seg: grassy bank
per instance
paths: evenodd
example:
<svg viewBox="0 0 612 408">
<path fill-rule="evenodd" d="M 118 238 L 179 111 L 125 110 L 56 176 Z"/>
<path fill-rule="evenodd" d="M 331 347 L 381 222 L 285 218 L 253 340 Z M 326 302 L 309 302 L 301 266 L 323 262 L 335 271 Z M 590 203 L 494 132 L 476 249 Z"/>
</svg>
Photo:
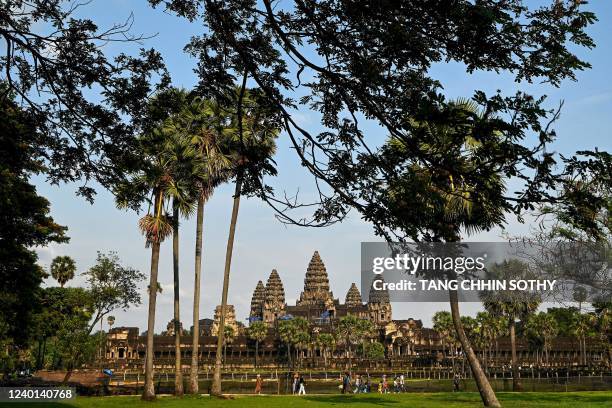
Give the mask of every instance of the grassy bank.
<svg viewBox="0 0 612 408">
<path fill-rule="evenodd" d="M 356 395 L 331 395 L 283 396 L 238 396 L 233 399 L 224 400 L 203 396 L 178 399 L 171 397 L 159 397 L 155 404 L 143 402 L 137 397 L 128 396 L 80 398 L 68 402 L 43 404 L 45 407 L 56 408 L 89 407 L 94 408 L 137 408 L 141 407 L 174 408 L 204 407 L 211 408 L 232 408 L 247 407 L 276 408 L 298 407 L 310 408 L 327 407 L 331 405 L 353 406 L 363 408 L 379 406 L 388 407 L 406 406 L 423 408 L 438 407 L 451 408 L 476 407 L 481 406 L 478 393 L 465 392 L 467 393 L 419 393 L 382 395 L 378 394 Z M 611 407 L 612 392 L 607 392 L 529 393 L 499 393 L 498 396 L 504 407 L 534 407 L 538 408 L 551 407 L 559 408 L 570 407 Z M 36 408 L 43 405 L 36 403 L 29 404 L 23 403 L 18 406 Z"/>
</svg>

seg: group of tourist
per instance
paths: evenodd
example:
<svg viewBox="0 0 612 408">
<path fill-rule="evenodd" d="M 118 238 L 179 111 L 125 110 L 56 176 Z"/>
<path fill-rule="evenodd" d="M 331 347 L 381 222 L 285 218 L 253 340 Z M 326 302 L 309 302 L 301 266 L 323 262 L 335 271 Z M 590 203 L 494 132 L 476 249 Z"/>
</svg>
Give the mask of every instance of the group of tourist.
<svg viewBox="0 0 612 408">
<path fill-rule="evenodd" d="M 370 393 L 371 389 L 370 378 L 369 374 L 364 375 L 356 374 L 354 380 L 352 378 L 350 372 L 345 372 L 341 379 L 341 383 L 339 387 L 341 390 L 342 394 L 349 393 Z M 405 378 L 403 374 L 396 375 L 391 383 L 389 381 L 387 375 L 383 375 L 381 380 L 378 384 L 378 392 L 384 394 L 392 392 L 397 393 L 404 392 L 406 391 L 405 384 Z"/>
<path fill-rule="evenodd" d="M 340 377 L 341 383 L 338 387 L 342 394 L 354 393 L 355 394 L 372 392 L 369 372 L 365 374 L 354 374 L 354 377 L 347 371 Z M 397 393 L 407 392 L 404 374 L 394 375 L 392 382 L 387 375 L 383 374 L 381 379 L 375 387 L 380 394 Z M 304 378 L 299 372 L 294 372 L 291 387 L 292 395 L 306 395 L 306 384 Z M 260 374 L 257 374 L 255 386 L 255 394 L 261 394 L 263 386 L 263 379 Z M 461 377 L 455 373 L 453 380 L 453 391 L 459 391 Z"/>
<path fill-rule="evenodd" d="M 305 395 L 306 393 L 305 387 L 305 383 L 304 379 L 302 375 L 296 372 L 293 377 L 292 390 L 292 394 L 295 395 Z"/>
</svg>

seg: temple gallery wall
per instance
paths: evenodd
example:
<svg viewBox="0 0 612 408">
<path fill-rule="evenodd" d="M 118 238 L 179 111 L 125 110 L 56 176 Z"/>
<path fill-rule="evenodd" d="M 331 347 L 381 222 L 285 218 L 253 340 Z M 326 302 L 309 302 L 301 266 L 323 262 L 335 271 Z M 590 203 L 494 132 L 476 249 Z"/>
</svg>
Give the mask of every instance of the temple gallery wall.
<svg viewBox="0 0 612 408">
<path fill-rule="evenodd" d="M 461 355 L 461 349 L 432 328 L 424 327 L 421 320 L 394 318 L 388 292 L 371 290 L 368 299 L 363 299 L 356 284 L 352 283 L 342 302 L 332 293 L 328 271 L 319 253 L 315 251 L 306 269 L 303 289 L 295 305 L 287 305 L 282 278 L 277 270 L 272 270 L 264 284 L 260 279 L 253 291 L 248 319 L 249 323 L 264 322 L 268 331 L 264 339 L 257 344 L 248 334 L 248 327 L 237 318 L 233 305 L 227 305 L 225 323 L 231 333 L 224 346 L 224 364 L 234 367 L 253 367 L 257 349 L 258 365 L 268 367 L 286 367 L 290 362 L 287 353 L 287 347 L 279 335 L 278 327 L 280 322 L 300 317 L 308 320 L 311 342 L 299 346 L 300 366 L 313 368 L 322 367 L 343 368 L 347 365 L 371 367 L 390 366 L 407 367 L 452 365 L 453 361 Z M 119 368 L 141 368 L 146 352 L 146 336 L 138 327 L 115 327 L 109 330 L 105 349 L 99 357 L 105 364 Z M 552 341 L 545 360 L 542 352 L 523 338 L 517 338 L 518 361 L 523 365 L 544 364 L 551 366 L 579 365 L 585 356 L 580 355 L 579 338 L 557 337 Z M 373 359 L 365 357 L 353 344 L 350 350 L 345 341 L 337 337 L 337 326 L 341 319 L 349 315 L 368 320 L 372 323 L 374 330 L 367 342 L 380 342 L 384 347 L 384 357 Z M 199 320 L 200 337 L 199 358 L 202 367 L 213 366 L 222 307 L 217 306 L 212 317 Z M 159 368 L 174 367 L 174 323 L 170 321 L 166 330 L 155 337 L 155 365 Z M 510 359 L 510 338 L 501 337 L 493 344 L 473 344 L 478 352 L 486 358 L 489 366 L 508 366 Z M 608 358 L 605 346 L 595 339 L 587 339 L 587 364 L 605 364 Z M 191 362 L 192 335 L 181 326 L 181 351 L 184 365 L 187 369 Z M 332 346 L 322 344 L 316 340 L 323 333 L 333 334 L 337 338 Z"/>
</svg>

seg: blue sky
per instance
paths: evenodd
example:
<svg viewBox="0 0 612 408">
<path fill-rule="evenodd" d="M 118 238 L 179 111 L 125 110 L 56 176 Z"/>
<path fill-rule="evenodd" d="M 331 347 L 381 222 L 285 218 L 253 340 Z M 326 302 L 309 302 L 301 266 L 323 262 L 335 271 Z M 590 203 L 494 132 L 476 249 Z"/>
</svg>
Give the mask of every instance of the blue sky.
<svg viewBox="0 0 612 408">
<path fill-rule="evenodd" d="M 243 320 L 247 316 L 251 294 L 258 280 L 265 281 L 273 268 L 277 269 L 284 283 L 288 303 L 293 304 L 301 291 L 307 264 L 314 250 L 319 250 L 328 271 L 335 296 L 343 301 L 351 282 L 359 282 L 360 241 L 379 241 L 373 234 L 371 226 L 354 214 L 341 224 L 323 229 L 308 229 L 286 226 L 275 220 L 272 210 L 256 199 L 244 199 L 241 205 L 235 244 L 229 300 L 237 308 L 237 317 Z M 609 151 L 612 144 L 610 134 L 612 122 L 612 82 L 609 77 L 612 63 L 612 5 L 608 2 L 596 1 L 587 6 L 597 14 L 600 21 L 588 30 L 598 44 L 594 50 L 578 49 L 578 54 L 593 65 L 592 69 L 578 74 L 578 82 L 565 81 L 558 88 L 537 84 L 520 87 L 536 95 L 547 94 L 549 107 L 554 107 L 562 100 L 566 101 L 561 116 L 555 127 L 559 137 L 553 148 L 566 155 L 577 150 L 597 148 Z M 70 243 L 37 249 L 41 265 L 48 266 L 53 256 L 69 255 L 76 259 L 80 273 L 93 265 L 97 251 L 117 251 L 123 262 L 148 274 L 150 253 L 137 229 L 138 214 L 116 210 L 112 195 L 100 190 L 95 203 L 91 205 L 74 195 L 75 185 L 50 186 L 41 178 L 35 178 L 39 193 L 51 200 L 53 217 L 60 223 L 69 227 Z M 200 26 L 148 7 L 146 2 L 110 0 L 96 0 L 79 10 L 81 15 L 91 17 L 103 28 L 122 21 L 134 12 L 133 32 L 156 36 L 144 42 L 144 47 L 155 47 L 162 53 L 176 85 L 189 88 L 198 80 L 193 72 L 194 62 L 181 50 L 190 37 L 199 33 Z M 201 317 L 212 317 L 214 306 L 220 302 L 220 292 L 233 186 L 227 185 L 218 189 L 206 207 Z M 488 72 L 467 75 L 459 64 L 441 64 L 432 68 L 432 75 L 442 82 L 448 97 L 471 96 L 476 88 L 491 93 L 498 89 L 511 94 L 517 87 L 510 77 Z M 272 182 L 278 191 L 295 192 L 298 188 L 307 195 L 312 189 L 312 179 L 300 166 L 285 137 L 281 134 L 277 157 L 279 176 Z M 181 232 L 181 294 L 183 326 L 188 328 L 191 324 L 193 277 L 194 220 L 183 221 Z M 160 275 L 163 291 L 159 298 L 156 331 L 163 329 L 172 317 L 172 277 L 170 244 L 166 243 L 162 249 Z M 446 304 L 397 304 L 393 305 L 395 318 L 421 318 L 429 325 L 432 312 L 447 308 Z M 116 311 L 116 325 L 138 326 L 144 331 L 146 323 L 146 304 L 126 312 Z M 301 125 L 318 129 L 318 118 L 308 112 L 298 112 L 296 116 Z M 500 234 L 499 230 L 470 238 L 474 240 L 498 241 Z M 529 226 L 510 221 L 507 229 L 513 233 L 525 233 Z M 382 130 L 372 127 L 370 137 L 381 141 L 386 136 Z M 474 313 L 479 307 L 473 304 L 462 304 L 464 311 Z M 108 52 L 115 52 L 125 44 L 108 44 Z M 68 285 L 82 285 L 83 279 L 77 278 Z"/>
</svg>

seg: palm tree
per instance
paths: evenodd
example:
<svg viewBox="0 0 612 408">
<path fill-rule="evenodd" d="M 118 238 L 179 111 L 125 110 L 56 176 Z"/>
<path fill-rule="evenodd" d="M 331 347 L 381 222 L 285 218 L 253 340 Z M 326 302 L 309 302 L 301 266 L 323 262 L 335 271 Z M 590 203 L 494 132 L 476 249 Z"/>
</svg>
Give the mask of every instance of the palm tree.
<svg viewBox="0 0 612 408">
<path fill-rule="evenodd" d="M 372 338 L 376 336 L 376 328 L 374 324 L 370 320 L 366 319 L 360 319 L 357 328 L 359 335 L 360 339 L 361 347 L 364 352 L 366 348 L 365 344 L 369 342 Z"/>
<path fill-rule="evenodd" d="M 158 126 L 139 138 L 140 167 L 127 177 L 125 181 L 117 185 L 115 191 L 117 205 L 121 208 L 139 209 L 142 202 L 147 201 L 149 205 L 147 214 L 139 220 L 139 228 L 145 237 L 146 247 L 151 247 L 150 280 L 148 287 L 148 308 L 147 341 L 145 364 L 145 383 L 142 396 L 142 400 L 155 400 L 155 393 L 153 375 L 154 340 L 156 305 L 157 294 L 160 289 L 158 278 L 160 248 L 162 243 L 172 232 L 172 222 L 166 211 L 167 193 L 172 177 L 172 163 L 165 153 L 164 141 L 166 134 Z"/>
<path fill-rule="evenodd" d="M 112 327 L 114 324 L 115 320 L 115 316 L 111 316 L 113 315 L 107 317 L 107 322 L 109 327 L 109 331 L 111 326 Z"/>
<path fill-rule="evenodd" d="M 348 360 L 348 369 L 352 371 L 352 346 L 360 341 L 364 338 L 372 335 L 373 327 L 371 322 L 367 320 L 361 319 L 353 315 L 347 315 L 339 320 L 337 327 L 338 338 L 345 344 Z"/>
<path fill-rule="evenodd" d="M 527 320 L 528 316 L 536 311 L 541 302 L 539 295 L 526 292 L 510 291 L 491 291 L 481 294 L 485 309 L 494 316 L 506 319 L 508 326 L 511 344 L 511 362 L 513 373 L 513 391 L 519 391 L 523 388 L 520 382 L 517 356 L 516 349 L 516 319 Z M 529 274 L 529 267 L 524 262 L 515 259 L 511 259 L 495 265 L 490 268 L 490 273 L 498 279 L 505 279 L 505 280 L 526 278 Z"/>
<path fill-rule="evenodd" d="M 540 340 L 546 360 L 546 366 L 549 362 L 549 352 L 552 343 L 552 339 L 556 337 L 558 333 L 558 324 L 553 315 L 545 312 L 540 312 L 529 317 L 525 326 L 525 330 L 530 337 Z"/>
<path fill-rule="evenodd" d="M 612 302 L 595 302 L 593 305 L 597 320 L 595 327 L 599 338 L 602 343 L 607 350 L 607 361 L 608 367 L 612 367 Z"/>
<path fill-rule="evenodd" d="M 167 119 L 163 129 L 166 133 L 164 154 L 166 155 L 171 168 L 170 178 L 167 191 L 168 196 L 172 198 L 173 261 L 174 302 L 175 372 L 175 396 L 183 396 L 182 360 L 181 355 L 180 305 L 179 264 L 179 234 L 180 216 L 188 217 L 192 213 L 198 194 L 196 179 L 201 176 L 202 166 L 201 158 L 193 144 L 191 134 L 191 123 L 186 124 L 181 112 Z"/>
<path fill-rule="evenodd" d="M 153 214 L 148 214 L 140 220 L 140 226 L 141 230 L 146 237 L 147 245 L 151 245 L 151 256 L 150 279 L 149 288 L 159 288 L 158 278 L 159 258 L 161 242 L 171 233 L 171 227 L 168 218 L 163 209 L 164 195 L 163 183 L 153 186 L 153 200 L 154 210 Z M 147 333 L 147 347 L 145 365 L 145 383 L 142 398 L 144 400 L 155 400 L 155 394 L 153 376 L 154 337 L 155 325 L 156 299 L 158 291 L 149 289 L 148 292 L 149 299 Z"/>
<path fill-rule="evenodd" d="M 197 98 L 190 105 L 190 109 L 183 115 L 191 124 L 192 141 L 203 163 L 202 171 L 197 180 L 199 190 L 196 217 L 195 261 L 194 280 L 193 321 L 192 346 L 192 358 L 190 370 L 189 392 L 196 395 L 199 391 L 198 373 L 199 369 L 199 311 L 201 284 L 202 242 L 204 215 L 204 207 L 216 187 L 228 179 L 231 162 L 220 144 L 227 129 L 225 129 L 226 118 L 219 105 L 211 101 Z"/>
<path fill-rule="evenodd" d="M 499 328 L 497 323 L 500 319 L 485 311 L 486 312 L 478 312 L 476 317 L 477 325 L 477 340 L 479 347 L 481 350 L 481 357 L 486 371 L 490 363 L 491 353 L 492 347 L 499 333 L 498 332 Z"/>
<path fill-rule="evenodd" d="M 324 364 L 325 370 L 327 367 L 327 355 L 329 351 L 332 347 L 335 341 L 335 339 L 333 335 L 329 333 L 322 333 L 317 336 L 316 342 L 321 351 L 324 359 Z"/>
<path fill-rule="evenodd" d="M 268 328 L 265 322 L 257 321 L 252 323 L 249 327 L 247 332 L 250 339 L 255 340 L 256 344 L 255 357 L 255 366 L 257 369 L 258 363 L 259 345 L 261 341 L 263 341 L 266 337 L 268 332 Z"/>
<path fill-rule="evenodd" d="M 311 341 L 311 330 L 309 322 L 305 318 L 297 317 L 292 320 L 293 327 L 294 329 L 292 341 L 294 348 L 296 352 L 296 358 L 299 363 L 300 368 L 301 364 L 303 355 L 303 350 L 308 347 Z"/>
<path fill-rule="evenodd" d="M 404 138 L 392 136 L 381 150 L 386 172 L 390 172 L 389 181 L 382 193 L 378 195 L 380 207 L 387 211 L 385 224 L 392 223 L 394 231 L 381 230 L 388 236 L 398 230 L 421 245 L 433 242 L 458 243 L 464 234 L 471 234 L 503 224 L 508 210 L 504 199 L 505 185 L 500 166 L 484 166 L 481 156 L 490 155 L 492 140 L 499 139 L 498 144 L 503 144 L 503 133 L 496 130 L 495 118 L 491 118 L 488 112 L 480 112 L 476 104 L 467 100 L 459 100 L 441 105 L 439 115 L 445 119 L 429 121 L 411 117 L 405 119 L 410 134 Z M 457 338 L 467 359 L 484 405 L 496 407 L 500 404 L 462 326 L 457 291 L 450 289 L 449 294 L 450 311 Z M 433 173 L 427 162 L 413 160 L 415 150 L 427 155 L 433 162 L 444 163 L 443 170 Z M 453 271 L 448 271 L 446 278 L 457 279 Z M 474 177 L 460 177 L 471 173 Z M 483 139 L 484 127 L 487 134 Z M 488 139 L 486 144 L 481 141 Z"/>
<path fill-rule="evenodd" d="M 227 359 L 227 345 L 233 343 L 236 334 L 233 328 L 233 327 L 226 325 L 223 331 L 221 331 L 223 334 L 224 343 L 223 344 L 223 358 L 224 364 L 226 363 Z"/>
<path fill-rule="evenodd" d="M 220 325 L 224 325 L 227 302 L 232 255 L 240 198 L 243 193 L 243 183 L 246 181 L 251 182 L 246 186 L 250 190 L 259 190 L 261 186 L 261 179 L 265 173 L 275 175 L 276 171 L 270 160 L 276 150 L 275 140 L 279 132 L 278 117 L 277 112 L 272 112 L 269 107 L 263 106 L 258 103 L 257 93 L 250 91 L 246 91 L 244 85 L 237 93 L 237 108 L 232 116 L 232 123 L 231 130 L 226 133 L 235 147 L 233 151 L 233 171 L 235 175 L 235 188 L 226 252 L 221 302 L 221 312 Z M 223 345 L 223 332 L 218 338 L 211 395 L 221 395 L 221 353 Z"/>
<path fill-rule="evenodd" d="M 204 160 L 194 140 L 201 131 L 201 124 L 194 119 L 193 114 L 194 105 L 189 94 L 184 90 L 172 88 L 151 100 L 150 108 L 153 125 L 150 132 L 143 139 L 150 145 L 145 147 L 145 161 L 144 170 L 134 178 L 133 183 L 136 189 L 146 190 L 148 186 L 157 186 L 160 194 L 161 208 L 165 199 L 171 202 L 172 209 L 171 226 L 173 237 L 173 260 L 175 347 L 175 394 L 180 397 L 183 393 L 182 366 L 180 343 L 180 325 L 179 240 L 179 230 L 180 216 L 188 217 L 192 212 L 200 192 L 199 187 L 205 171 Z M 142 191 L 134 193 L 137 198 L 142 195 Z M 197 346 L 194 354 L 197 362 Z M 199 283 L 197 287 L 199 300 Z M 123 198 L 127 203 L 131 200 Z M 197 326 L 195 332 L 199 331 Z"/>
<path fill-rule="evenodd" d="M 67 256 L 58 256 L 53 259 L 50 267 L 50 271 L 51 275 L 60 285 L 63 288 L 67 281 L 73 279 L 76 271 L 76 266 L 75 262 L 71 257 Z"/>
<path fill-rule="evenodd" d="M 589 335 L 593 333 L 593 328 L 596 326 L 597 320 L 595 316 L 591 314 L 585 314 L 579 313 L 574 315 L 572 320 L 570 329 L 573 335 L 577 337 L 579 341 L 579 345 L 581 360 L 581 364 L 585 365 L 587 364 L 586 347 L 586 339 Z"/>
<path fill-rule="evenodd" d="M 578 312 L 582 314 L 582 305 L 587 299 L 588 294 L 586 289 L 584 287 L 580 286 L 576 286 L 573 291 L 573 300 L 578 303 Z"/>
<path fill-rule="evenodd" d="M 442 343 L 443 353 L 446 353 L 445 347 L 448 342 L 450 354 L 454 370 L 454 352 L 453 348 L 454 342 L 451 341 L 452 331 L 453 329 L 454 331 L 452 317 L 450 312 L 444 311 L 439 311 L 434 314 L 432 320 L 433 324 L 433 328 L 438 334 Z"/>
<path fill-rule="evenodd" d="M 278 324 L 278 334 L 282 342 L 287 345 L 287 355 L 290 368 L 294 366 L 293 365 L 291 355 L 291 347 L 294 342 L 296 335 L 297 328 L 292 319 L 290 320 L 281 320 Z"/>
</svg>

